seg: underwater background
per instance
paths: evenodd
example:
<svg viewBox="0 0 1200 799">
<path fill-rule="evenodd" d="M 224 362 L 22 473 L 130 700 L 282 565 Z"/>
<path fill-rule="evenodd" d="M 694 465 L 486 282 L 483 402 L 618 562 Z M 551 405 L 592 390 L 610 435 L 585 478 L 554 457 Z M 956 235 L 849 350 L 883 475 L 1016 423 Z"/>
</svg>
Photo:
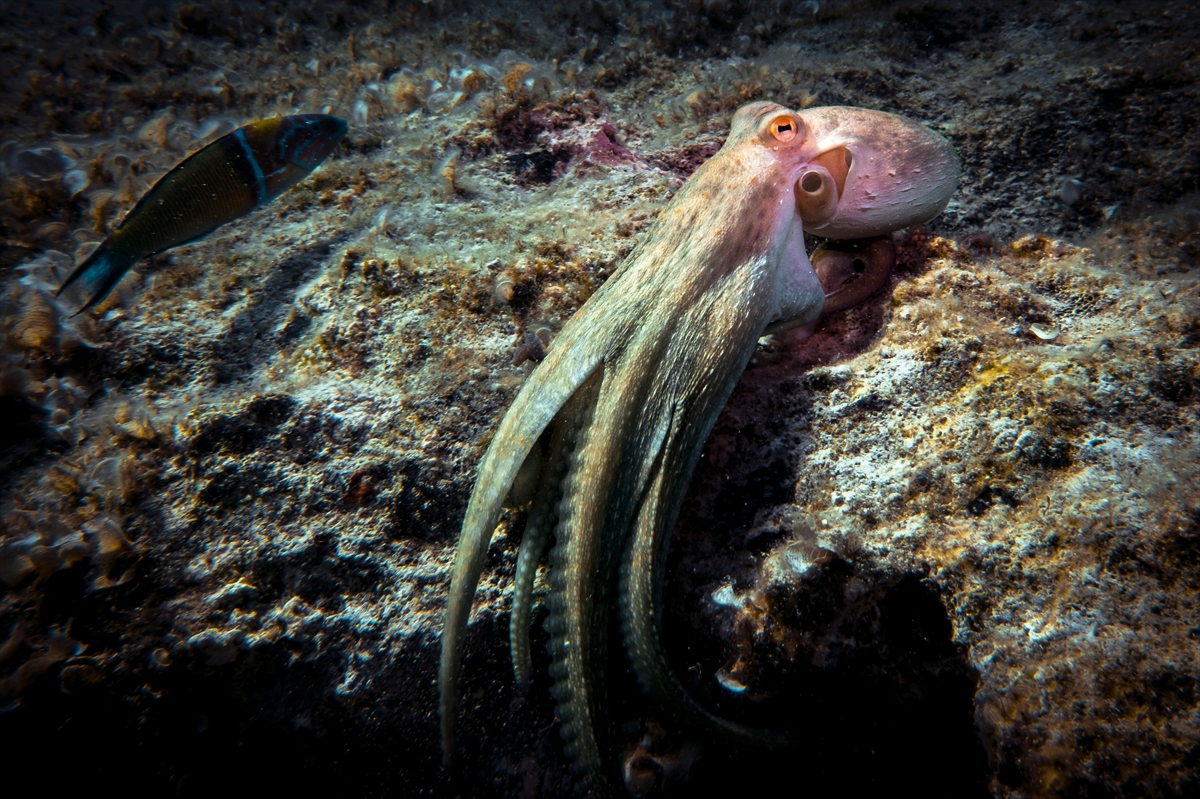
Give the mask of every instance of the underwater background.
<svg viewBox="0 0 1200 799">
<path fill-rule="evenodd" d="M 540 628 L 530 687 L 515 686 L 508 657 L 508 608 L 522 513 L 509 512 L 493 542 L 467 640 L 455 779 L 440 766 L 435 670 L 450 562 L 478 463 L 497 425 L 546 345 L 632 249 L 687 176 L 720 147 L 739 105 L 765 98 L 794 109 L 845 104 L 904 114 L 947 137 L 963 159 L 963 179 L 948 209 L 922 229 L 897 234 L 899 262 L 885 292 L 822 323 L 811 339 L 765 338 L 707 444 L 670 549 L 664 639 L 675 670 L 707 708 L 802 734 L 803 746 L 783 752 L 693 751 L 642 732 L 637 684 L 612 686 L 618 743 L 661 778 L 654 790 L 684 796 L 792 785 L 796 794 L 865 796 L 905 788 L 948 797 L 1198 796 L 1200 791 L 1200 76 L 1200 13 L 1188 2 L 654 2 L 36 3 L 11 0 L 0 9 L 0 724 L 3 758 L 51 787 L 199 793 L 330 789 L 346 795 L 570 797 L 577 789 L 558 736 Z M 291 190 L 199 240 L 140 261 L 93 311 L 59 286 L 159 178 L 184 158 L 254 120 L 299 113 L 337 115 L 350 125 L 333 154 Z"/>
</svg>

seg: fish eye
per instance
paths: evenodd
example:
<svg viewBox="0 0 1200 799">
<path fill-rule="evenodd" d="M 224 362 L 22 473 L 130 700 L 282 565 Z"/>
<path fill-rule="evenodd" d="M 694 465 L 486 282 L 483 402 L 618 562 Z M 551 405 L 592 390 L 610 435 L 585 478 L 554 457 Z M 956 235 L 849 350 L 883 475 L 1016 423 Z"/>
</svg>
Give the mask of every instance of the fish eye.
<svg viewBox="0 0 1200 799">
<path fill-rule="evenodd" d="M 797 124 L 795 120 L 788 116 L 782 116 L 775 119 L 771 122 L 769 130 L 776 140 L 786 143 L 793 140 L 797 134 Z"/>
</svg>

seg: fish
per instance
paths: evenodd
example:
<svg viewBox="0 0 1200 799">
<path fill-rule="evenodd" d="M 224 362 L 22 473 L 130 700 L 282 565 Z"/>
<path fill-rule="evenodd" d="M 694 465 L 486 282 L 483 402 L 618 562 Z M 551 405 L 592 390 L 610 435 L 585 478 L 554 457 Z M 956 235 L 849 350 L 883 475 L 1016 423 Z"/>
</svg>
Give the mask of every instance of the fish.
<svg viewBox="0 0 1200 799">
<path fill-rule="evenodd" d="M 870 238 L 922 223 L 944 210 L 957 185 L 962 165 L 949 142 L 928 128 L 901 117 L 865 109 L 832 106 L 798 112 L 760 101 L 737 110 L 725 145 L 686 181 L 627 259 L 566 324 L 505 414 L 480 464 L 456 549 L 443 626 L 438 681 L 444 763 L 452 768 L 461 662 L 468 618 L 493 532 L 516 484 L 535 485 L 515 569 L 509 640 L 516 680 L 529 676 L 529 620 L 537 565 L 549 549 L 548 643 L 560 731 L 574 769 L 598 797 L 617 794 L 624 779 L 608 717 L 605 671 L 611 642 L 620 643 L 645 694 L 680 728 L 728 741 L 776 746 L 791 742 L 788 732 L 750 728 L 711 713 L 697 702 L 672 670 L 660 640 L 666 548 L 702 446 L 763 335 L 813 324 L 824 310 L 856 303 L 887 281 L 890 240 L 823 262 L 819 273 L 805 254 L 805 227 L 831 238 Z"/>
<path fill-rule="evenodd" d="M 326 114 L 301 114 L 259 120 L 230 132 L 184 159 L 153 185 L 98 247 L 72 271 L 56 292 L 56 297 L 77 281 L 84 287 L 85 303 L 73 315 L 81 314 L 101 302 L 135 263 L 144 258 L 202 238 L 218 228 L 275 199 L 310 174 L 327 159 L 348 131 L 348 121 Z"/>
</svg>

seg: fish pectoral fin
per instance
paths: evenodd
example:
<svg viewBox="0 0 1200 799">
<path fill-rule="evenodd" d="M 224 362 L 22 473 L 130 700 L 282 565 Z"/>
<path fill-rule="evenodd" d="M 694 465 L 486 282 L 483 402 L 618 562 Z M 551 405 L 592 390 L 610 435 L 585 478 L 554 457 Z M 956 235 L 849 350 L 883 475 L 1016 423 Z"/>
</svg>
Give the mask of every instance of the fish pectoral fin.
<svg viewBox="0 0 1200 799">
<path fill-rule="evenodd" d="M 85 304 L 73 313 L 72 317 L 79 315 L 103 301 L 133 265 L 134 259 L 122 256 L 102 243 L 91 255 L 75 268 L 55 293 L 55 298 L 75 282 L 80 280 L 85 296 Z"/>
<path fill-rule="evenodd" d="M 466 628 L 476 588 L 482 572 L 488 546 L 513 482 L 531 450 L 546 428 L 576 391 L 600 365 L 600 354 L 595 348 L 580 353 L 565 348 L 553 354 L 533 373 L 502 421 L 479 467 L 478 478 L 469 502 L 454 558 L 441 643 L 438 684 L 444 762 L 448 767 L 452 760 L 457 698 L 457 688 Z"/>
</svg>

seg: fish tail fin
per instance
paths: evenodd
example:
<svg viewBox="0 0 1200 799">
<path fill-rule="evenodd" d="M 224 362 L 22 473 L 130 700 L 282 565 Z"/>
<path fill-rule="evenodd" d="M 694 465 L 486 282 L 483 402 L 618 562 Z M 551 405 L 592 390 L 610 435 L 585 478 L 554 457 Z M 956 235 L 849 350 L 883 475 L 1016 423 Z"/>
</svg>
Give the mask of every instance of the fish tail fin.
<svg viewBox="0 0 1200 799">
<path fill-rule="evenodd" d="M 75 268 L 55 293 L 56 298 L 69 286 L 79 280 L 84 289 L 85 304 L 72 314 L 73 318 L 103 301 L 134 263 L 135 259 L 115 251 L 105 241 L 86 259 Z"/>
</svg>

